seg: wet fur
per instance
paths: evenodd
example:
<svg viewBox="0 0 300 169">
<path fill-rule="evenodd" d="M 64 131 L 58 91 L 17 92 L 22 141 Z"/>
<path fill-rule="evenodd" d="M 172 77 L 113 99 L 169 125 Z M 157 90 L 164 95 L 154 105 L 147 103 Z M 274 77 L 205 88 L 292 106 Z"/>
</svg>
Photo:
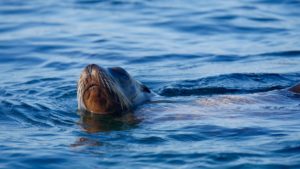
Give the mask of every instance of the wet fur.
<svg viewBox="0 0 300 169">
<path fill-rule="evenodd" d="M 90 111 L 88 108 L 89 106 L 94 107 L 102 107 L 94 112 L 92 110 L 91 112 L 100 114 L 109 112 L 112 113 L 125 112 L 129 111 L 133 108 L 133 104 L 130 96 L 126 96 L 118 83 L 115 79 L 111 77 L 111 76 L 106 70 L 101 68 L 96 65 L 89 65 L 83 71 L 78 82 L 77 88 L 78 110 L 85 110 Z M 93 66 L 97 66 L 97 69 L 93 69 Z M 130 80 L 134 80 L 130 76 Z M 101 103 L 101 106 L 97 105 Z M 136 84 L 141 84 L 137 82 Z M 135 86 L 136 88 L 139 86 Z"/>
</svg>

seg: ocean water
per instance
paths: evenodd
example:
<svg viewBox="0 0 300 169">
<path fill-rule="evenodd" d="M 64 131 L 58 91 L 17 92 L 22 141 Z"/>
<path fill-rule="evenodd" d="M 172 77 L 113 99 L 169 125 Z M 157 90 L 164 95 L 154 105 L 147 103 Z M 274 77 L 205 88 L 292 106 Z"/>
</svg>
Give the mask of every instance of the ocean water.
<svg viewBox="0 0 300 169">
<path fill-rule="evenodd" d="M 238 168 L 300 168 L 300 96 L 286 90 L 300 81 L 300 0 L 213 0 L 209 1 L 199 0 L 67 0 L 63 1 L 55 0 L 1 0 L 0 8 L 0 168 L 6 169 L 33 168 L 39 169 L 68 168 L 223 168 L 233 169 Z M 134 77 L 145 84 L 160 96 L 136 109 L 134 113 L 118 118 L 83 115 L 77 112 L 76 83 L 83 68 L 91 62 L 105 67 L 120 66 L 124 68 Z"/>
</svg>

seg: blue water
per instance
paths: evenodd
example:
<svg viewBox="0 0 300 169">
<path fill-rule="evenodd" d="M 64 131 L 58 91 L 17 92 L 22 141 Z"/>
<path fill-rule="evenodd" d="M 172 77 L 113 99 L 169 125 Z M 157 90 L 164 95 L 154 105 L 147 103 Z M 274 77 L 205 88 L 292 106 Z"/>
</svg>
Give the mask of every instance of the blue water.
<svg viewBox="0 0 300 169">
<path fill-rule="evenodd" d="M 300 97 L 285 90 L 300 81 L 300 0 L 230 0 L 226 1 L 212 0 L 208 1 L 192 0 L 183 1 L 151 0 L 46 0 L 1 0 L 0 6 L 0 168 L 10 169 L 29 168 L 63 168 L 194 168 L 300 168 Z M 77 112 L 76 83 L 83 68 L 91 62 L 105 67 L 114 66 L 122 66 L 133 76 L 144 83 L 160 96 L 140 107 L 132 114 L 119 118 L 84 116 Z"/>
</svg>

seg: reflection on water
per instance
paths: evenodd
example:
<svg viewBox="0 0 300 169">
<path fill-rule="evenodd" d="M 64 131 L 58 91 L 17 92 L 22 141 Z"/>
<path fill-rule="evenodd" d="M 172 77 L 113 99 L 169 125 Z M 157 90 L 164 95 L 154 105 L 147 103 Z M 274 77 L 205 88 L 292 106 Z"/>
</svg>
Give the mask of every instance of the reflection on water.
<svg viewBox="0 0 300 169">
<path fill-rule="evenodd" d="M 89 138 L 81 137 L 77 139 L 75 143 L 71 144 L 71 147 L 86 146 L 100 146 L 102 145 L 101 142 L 94 140 L 93 140 Z"/>
<path fill-rule="evenodd" d="M 105 132 L 123 130 L 127 130 L 136 127 L 141 121 L 141 119 L 139 119 L 132 113 L 128 113 L 120 117 L 117 117 L 110 115 L 95 114 L 84 111 L 79 111 L 78 113 L 80 116 L 80 121 L 79 123 L 82 128 L 87 132 L 92 133 L 101 132 Z"/>
</svg>

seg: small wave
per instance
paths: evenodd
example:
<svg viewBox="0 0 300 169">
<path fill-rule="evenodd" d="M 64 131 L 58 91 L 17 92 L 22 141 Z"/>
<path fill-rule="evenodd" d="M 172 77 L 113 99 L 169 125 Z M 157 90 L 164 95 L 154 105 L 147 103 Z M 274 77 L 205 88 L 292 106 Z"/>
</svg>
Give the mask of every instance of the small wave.
<svg viewBox="0 0 300 169">
<path fill-rule="evenodd" d="M 42 83 L 49 82 L 53 82 L 60 81 L 63 79 L 61 78 L 56 77 L 50 78 L 52 77 L 48 78 L 36 78 L 32 77 L 33 79 L 34 80 L 30 80 L 22 84 L 25 85 L 29 85 Z"/>
<path fill-rule="evenodd" d="M 275 90 L 283 89 L 288 87 L 295 83 L 299 76 L 298 74 L 283 75 L 279 74 L 240 74 L 236 73 L 234 74 L 222 75 L 210 77 L 203 78 L 195 80 L 188 80 L 179 82 L 166 86 L 159 90 L 159 94 L 163 96 L 180 96 L 203 95 L 226 94 L 248 94 L 252 93 L 265 92 Z"/>
<path fill-rule="evenodd" d="M 50 127 L 51 125 L 47 123 L 47 116 L 37 113 L 35 112 L 40 112 L 42 111 L 39 106 L 33 104 L 29 104 L 24 102 L 12 101 L 2 101 L 0 105 L 2 106 L 0 107 L 6 107 L 6 109 L 2 111 L 6 116 L 7 120 L 12 120 L 12 122 L 16 122 L 20 124 L 20 125 L 27 126 L 28 124 L 41 127 Z"/>
<path fill-rule="evenodd" d="M 265 135 L 267 134 L 276 132 L 276 130 L 271 130 L 267 128 L 253 126 L 249 127 L 234 128 L 230 128 L 225 126 L 213 125 L 193 125 L 195 126 L 190 126 L 187 128 L 183 128 L 188 130 L 193 133 L 194 131 L 194 134 L 187 135 L 188 137 L 186 138 L 194 138 L 190 136 L 194 135 L 195 139 L 201 139 L 205 140 L 206 139 L 220 137 L 220 138 L 235 139 L 240 139 L 245 138 L 249 139 L 251 137 L 255 138 L 256 137 L 260 135 Z M 181 141 L 187 141 L 182 138 Z M 195 131 L 199 131 L 200 132 L 195 132 Z M 174 137 L 177 138 L 179 137 Z"/>
<path fill-rule="evenodd" d="M 136 143 L 141 144 L 147 144 L 145 145 L 149 144 L 147 145 L 154 144 L 152 145 L 157 144 L 155 145 L 160 144 L 166 142 L 166 141 L 165 139 L 158 136 L 150 136 L 146 137 L 137 139 Z"/>
<path fill-rule="evenodd" d="M 100 3 L 103 3 L 105 1 L 101 0 L 77 0 L 76 3 L 83 5 L 89 4 L 92 5 Z"/>
<path fill-rule="evenodd" d="M 62 84 L 62 79 L 57 77 L 52 77 L 42 78 L 38 76 L 32 76 L 29 81 L 26 81 L 22 83 L 13 83 L 6 87 L 0 88 L 0 111 L 2 112 L 1 121 L 6 121 L 7 124 L 14 124 L 16 123 L 22 126 L 37 126 L 43 128 L 65 126 L 69 126 L 74 124 L 76 120 L 76 112 L 75 102 L 74 98 L 76 97 L 76 83 L 72 81 L 73 82 L 68 82 L 64 81 Z M 46 88 L 42 86 L 47 86 Z"/>
<path fill-rule="evenodd" d="M 211 88 L 206 88 L 188 89 L 183 89 L 169 88 L 163 89 L 163 90 L 160 94 L 163 96 L 167 96 L 171 97 L 176 96 L 183 96 L 202 95 L 206 95 L 225 94 L 248 94 L 261 92 L 265 92 L 269 91 L 282 89 L 286 87 L 283 86 L 270 86 L 272 87 L 260 88 L 253 89 L 251 90 L 237 89 L 221 88 L 223 87 L 217 88 L 219 87 Z"/>
<path fill-rule="evenodd" d="M 207 138 L 197 134 L 172 134 L 168 136 L 170 138 L 177 141 L 189 142 L 198 141 L 206 140 Z"/>
<path fill-rule="evenodd" d="M 23 66 L 26 65 L 26 66 L 40 64 L 44 62 L 45 60 L 40 58 L 30 57 L 24 57 L 21 59 L 17 57 L 7 58 L 9 57 L 0 57 L 0 64 L 14 63 L 14 64 Z M 1 46 L 0 48 L 1 50 Z"/>
<path fill-rule="evenodd" d="M 141 64 L 152 62 L 162 62 L 171 60 L 174 61 L 180 61 L 188 59 L 190 60 L 205 57 L 203 56 L 208 56 L 204 54 L 203 55 L 199 55 L 185 54 L 165 54 L 163 55 L 159 55 L 147 56 L 136 58 L 129 60 L 129 63 L 132 64 L 136 64 L 143 63 Z"/>
<path fill-rule="evenodd" d="M 295 146 L 287 146 L 281 149 L 274 151 L 277 153 L 299 153 L 300 151 L 300 145 L 299 144 Z"/>
<path fill-rule="evenodd" d="M 3 115 L 0 120 L 5 120 L 9 124 L 17 123 L 22 126 L 37 126 L 43 128 L 47 128 L 57 126 L 55 127 L 64 126 L 70 126 L 75 124 L 74 117 L 75 119 L 75 112 L 69 113 L 65 110 L 61 111 L 54 105 L 50 103 L 40 103 L 36 102 L 34 103 L 29 103 L 29 101 L 19 101 L 8 100 L 0 102 L 0 106 L 2 107 L 1 111 Z"/>
<path fill-rule="evenodd" d="M 289 50 L 287 51 L 281 51 L 266 53 L 258 54 L 258 56 L 271 56 L 286 57 L 300 57 L 300 50 Z"/>
<path fill-rule="evenodd" d="M 52 62 L 48 63 L 42 67 L 57 69 L 55 70 L 66 70 L 71 68 L 77 65 L 79 63 L 73 62 L 66 63 L 62 62 Z"/>
<path fill-rule="evenodd" d="M 93 5 L 97 5 L 102 4 L 114 6 L 123 6 L 133 4 L 137 4 L 140 2 L 135 1 L 131 1 L 115 0 L 76 0 L 75 2 L 79 5 L 84 5 L 88 6 Z M 140 1 L 141 5 L 142 3 Z"/>
<path fill-rule="evenodd" d="M 245 33 L 250 34 L 260 34 L 265 33 L 267 34 L 285 32 L 289 30 L 283 28 L 269 27 L 255 27 L 242 25 L 238 26 L 238 25 L 223 24 L 219 24 L 219 26 L 218 26 L 211 24 L 205 24 L 203 23 L 195 25 L 193 24 L 188 24 L 184 21 L 180 22 L 176 21 L 177 22 L 171 21 L 163 21 L 165 22 L 151 24 L 155 27 L 161 27 L 169 29 L 172 29 L 176 31 L 181 32 L 196 34 L 203 35 L 213 35 L 221 32 L 222 33 L 243 34 Z"/>
<path fill-rule="evenodd" d="M 276 5 L 281 4 L 279 5 L 287 4 L 296 5 L 300 5 L 300 2 L 297 0 L 287 0 L 283 1 L 277 0 L 256 0 L 253 2 L 264 4 L 274 4 L 274 5 L 278 4 Z"/>
</svg>

